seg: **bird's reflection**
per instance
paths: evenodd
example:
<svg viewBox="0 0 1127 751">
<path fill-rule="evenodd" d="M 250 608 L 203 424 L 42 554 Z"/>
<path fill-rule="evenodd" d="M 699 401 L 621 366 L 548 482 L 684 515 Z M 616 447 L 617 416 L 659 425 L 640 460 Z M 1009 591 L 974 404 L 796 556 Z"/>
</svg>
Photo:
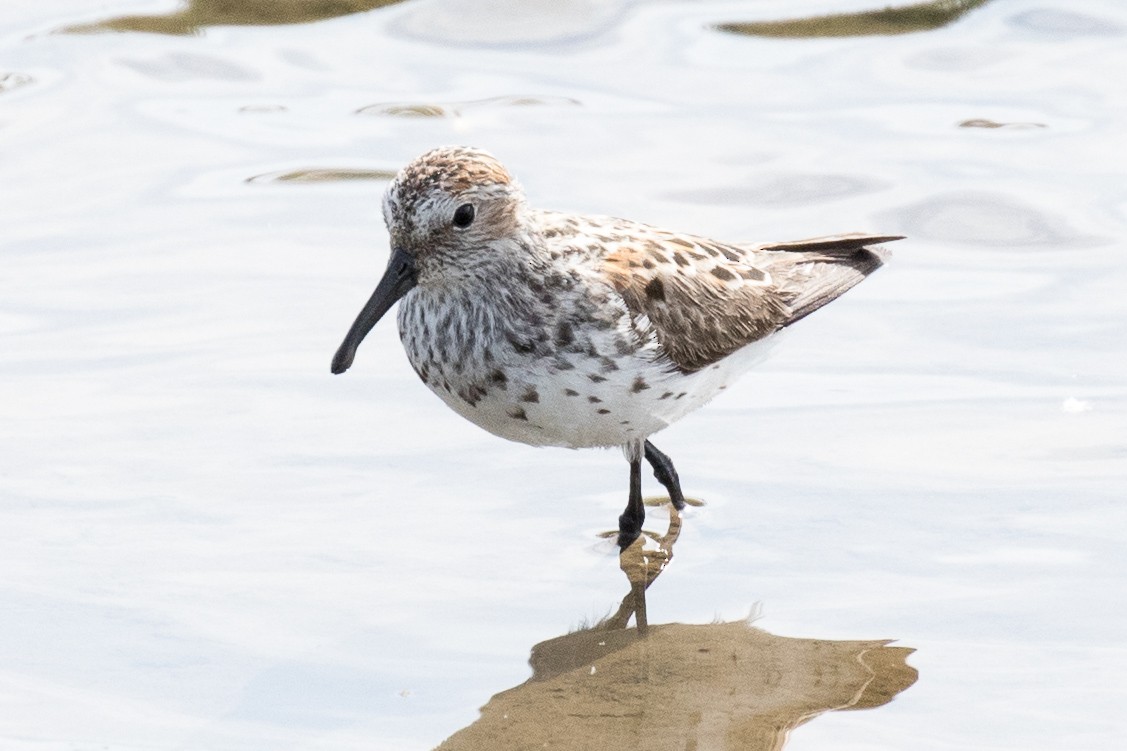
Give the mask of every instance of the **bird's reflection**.
<svg viewBox="0 0 1127 751">
<path fill-rule="evenodd" d="M 536 644 L 531 655 L 532 677 L 525 683 L 495 695 L 481 711 L 481 718 L 444 741 L 436 751 L 474 751 L 540 748 L 571 749 L 643 748 L 649 751 L 703 749 L 779 750 L 784 746 L 790 730 L 828 711 L 882 706 L 915 682 L 918 673 L 904 661 L 913 649 L 888 646 L 888 641 L 836 641 L 780 637 L 752 627 L 745 621 L 699 625 L 675 624 L 649 625 L 646 620 L 645 591 L 669 564 L 683 520 L 670 506 L 670 524 L 664 535 L 645 533 L 619 555 L 630 588 L 616 612 L 597 626 Z M 638 628 L 625 628 L 633 614 Z"/>
</svg>

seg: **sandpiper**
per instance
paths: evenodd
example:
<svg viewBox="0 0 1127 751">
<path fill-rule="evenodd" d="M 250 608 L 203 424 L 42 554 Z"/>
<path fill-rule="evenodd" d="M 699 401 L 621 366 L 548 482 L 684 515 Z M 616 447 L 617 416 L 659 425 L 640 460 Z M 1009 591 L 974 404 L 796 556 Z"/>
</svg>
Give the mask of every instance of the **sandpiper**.
<svg viewBox="0 0 1127 751">
<path fill-rule="evenodd" d="M 402 169 L 388 187 L 382 205 L 392 247 L 387 269 L 332 360 L 332 373 L 347 371 L 363 338 L 398 300 L 398 334 L 419 378 L 457 413 L 497 436 L 533 445 L 576 448 L 621 446 L 630 466 L 629 500 L 619 520 L 618 544 L 625 549 L 640 533 L 645 514 L 641 493 L 641 461 L 644 456 L 678 510 L 685 502 L 673 463 L 648 438 L 714 397 L 760 357 L 763 340 L 843 294 L 880 266 L 884 253 L 869 246 L 901 237 L 854 234 L 761 245 L 728 244 L 621 219 L 560 213 L 528 207 L 521 187 L 498 160 L 485 151 L 459 146 L 430 150 Z"/>
</svg>

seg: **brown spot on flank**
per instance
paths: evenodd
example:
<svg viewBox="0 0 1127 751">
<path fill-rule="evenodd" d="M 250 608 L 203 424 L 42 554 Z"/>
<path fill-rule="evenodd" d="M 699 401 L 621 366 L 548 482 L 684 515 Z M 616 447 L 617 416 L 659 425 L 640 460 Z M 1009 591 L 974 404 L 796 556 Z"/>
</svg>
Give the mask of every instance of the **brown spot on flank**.
<svg viewBox="0 0 1127 751">
<path fill-rule="evenodd" d="M 524 421 L 528 421 L 528 418 L 523 408 L 518 408 L 514 409 L 510 409 L 507 414 L 512 418 L 518 420 Z"/>
<path fill-rule="evenodd" d="M 588 378 L 593 382 L 598 383 L 607 380 L 606 378 L 600 375 L 596 374 L 588 374 Z"/>
<path fill-rule="evenodd" d="M 733 280 L 737 277 L 733 273 L 726 268 L 719 266 L 717 266 L 711 269 L 711 273 L 718 278 L 727 281 Z"/>
<path fill-rule="evenodd" d="M 490 375 L 490 382 L 503 388 L 507 385 L 507 378 L 503 371 L 496 369 Z"/>
<path fill-rule="evenodd" d="M 631 389 L 633 393 L 638 393 L 642 391 L 650 388 L 650 387 L 643 378 L 640 376 L 635 379 Z"/>
<path fill-rule="evenodd" d="M 668 391 L 663 393 L 659 399 L 662 400 L 666 399 L 672 396 L 674 392 Z"/>
<path fill-rule="evenodd" d="M 690 265 L 690 261 L 680 252 L 675 252 L 673 255 L 673 259 L 679 266 L 686 267 Z"/>
<path fill-rule="evenodd" d="M 564 389 L 565 396 L 574 397 L 579 395 L 579 392 L 569 388 Z"/>
<path fill-rule="evenodd" d="M 655 278 L 646 284 L 644 291 L 648 299 L 656 301 L 665 301 L 665 291 L 663 282 L 659 278 Z"/>
<path fill-rule="evenodd" d="M 595 396 L 588 396 L 588 401 L 591 403 L 601 403 L 602 401 L 599 397 Z"/>
<path fill-rule="evenodd" d="M 539 395 L 537 391 L 534 387 L 529 386 L 521 397 L 521 401 L 531 403 L 539 403 Z"/>
<path fill-rule="evenodd" d="M 596 410 L 598 414 L 608 414 L 611 412 L 609 409 L 601 408 L 597 410 Z"/>
</svg>

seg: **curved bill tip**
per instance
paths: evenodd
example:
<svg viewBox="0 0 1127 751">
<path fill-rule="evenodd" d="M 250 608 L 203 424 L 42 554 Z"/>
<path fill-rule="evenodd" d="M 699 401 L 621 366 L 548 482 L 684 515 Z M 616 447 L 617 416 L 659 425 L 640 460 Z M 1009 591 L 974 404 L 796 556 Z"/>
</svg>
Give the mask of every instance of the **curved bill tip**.
<svg viewBox="0 0 1127 751">
<path fill-rule="evenodd" d="M 346 341 L 339 347 L 332 360 L 331 369 L 332 374 L 340 374 L 346 371 L 351 365 L 355 357 L 356 347 L 351 345 Z"/>
<path fill-rule="evenodd" d="M 332 374 L 342 374 L 352 365 L 357 349 L 365 337 L 386 312 L 416 284 L 415 268 L 412 257 L 400 249 L 394 249 L 385 272 L 372 295 L 355 320 L 333 358 L 331 368 Z"/>
</svg>

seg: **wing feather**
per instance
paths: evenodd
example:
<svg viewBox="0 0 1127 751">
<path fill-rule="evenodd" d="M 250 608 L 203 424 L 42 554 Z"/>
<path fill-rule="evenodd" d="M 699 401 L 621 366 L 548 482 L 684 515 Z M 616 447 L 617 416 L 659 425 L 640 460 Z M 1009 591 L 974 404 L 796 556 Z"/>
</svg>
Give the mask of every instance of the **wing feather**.
<svg viewBox="0 0 1127 751">
<path fill-rule="evenodd" d="M 685 372 L 697 371 L 802 318 L 844 293 L 882 265 L 884 251 L 868 249 L 868 245 L 900 239 L 896 236 L 854 234 L 756 246 L 729 245 L 691 236 L 679 235 L 636 224 L 629 235 L 603 256 L 603 271 L 632 314 L 647 319 L 673 366 Z"/>
</svg>

